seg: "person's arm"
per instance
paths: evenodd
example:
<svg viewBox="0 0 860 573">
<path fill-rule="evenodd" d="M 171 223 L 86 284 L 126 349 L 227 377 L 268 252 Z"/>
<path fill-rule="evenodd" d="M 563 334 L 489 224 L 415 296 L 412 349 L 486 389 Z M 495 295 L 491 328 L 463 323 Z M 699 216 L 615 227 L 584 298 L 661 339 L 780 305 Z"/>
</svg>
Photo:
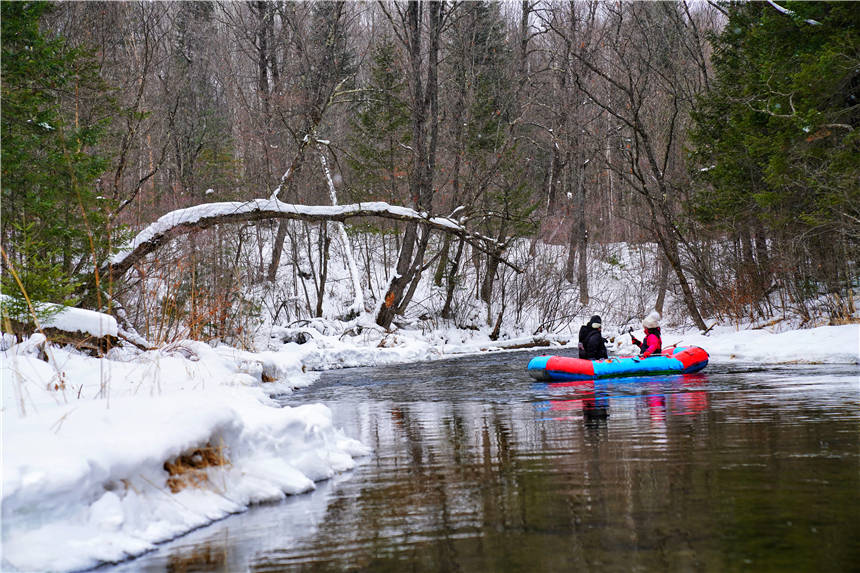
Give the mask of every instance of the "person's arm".
<svg viewBox="0 0 860 573">
<path fill-rule="evenodd" d="M 599 337 L 599 346 L 601 354 L 600 357 L 604 359 L 608 359 L 608 350 L 606 344 L 608 341 L 608 339 L 603 337 L 601 332 L 601 334 Z"/>
</svg>

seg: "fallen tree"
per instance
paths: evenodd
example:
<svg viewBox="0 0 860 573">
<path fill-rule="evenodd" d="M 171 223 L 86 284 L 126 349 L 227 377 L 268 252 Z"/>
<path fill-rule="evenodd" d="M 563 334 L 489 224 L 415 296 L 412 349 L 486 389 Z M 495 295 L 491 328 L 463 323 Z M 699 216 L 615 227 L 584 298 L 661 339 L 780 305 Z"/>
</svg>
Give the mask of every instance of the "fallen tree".
<svg viewBox="0 0 860 573">
<path fill-rule="evenodd" d="M 128 245 L 124 247 L 99 269 L 99 275 L 118 278 L 147 255 L 179 236 L 206 229 L 219 224 L 279 219 L 289 219 L 316 222 L 330 221 L 341 222 L 351 218 L 373 216 L 397 220 L 421 222 L 433 229 L 460 237 L 483 253 L 498 245 L 494 239 L 471 232 L 453 219 L 445 217 L 427 217 L 410 208 L 390 205 L 384 202 L 371 202 L 337 206 L 313 206 L 290 204 L 274 199 L 256 199 L 246 202 L 230 202 L 210 203 L 169 212 L 142 230 Z M 505 264 L 517 272 L 524 271 L 505 259 Z"/>
<path fill-rule="evenodd" d="M 167 213 L 138 233 L 135 238 L 98 269 L 96 279 L 100 281 L 106 276 L 119 281 L 127 271 L 151 253 L 178 237 L 222 224 L 269 220 L 301 220 L 313 222 L 343 222 L 354 217 L 377 217 L 412 222 L 420 222 L 431 229 L 460 237 L 475 248 L 485 253 L 504 248 L 493 239 L 471 232 L 459 222 L 450 217 L 429 217 L 410 208 L 391 205 L 384 202 L 370 202 L 336 206 L 314 206 L 290 204 L 271 198 L 253 200 L 245 202 L 224 202 L 204 204 Z M 520 274 L 523 270 L 503 258 L 501 262 Z"/>
</svg>

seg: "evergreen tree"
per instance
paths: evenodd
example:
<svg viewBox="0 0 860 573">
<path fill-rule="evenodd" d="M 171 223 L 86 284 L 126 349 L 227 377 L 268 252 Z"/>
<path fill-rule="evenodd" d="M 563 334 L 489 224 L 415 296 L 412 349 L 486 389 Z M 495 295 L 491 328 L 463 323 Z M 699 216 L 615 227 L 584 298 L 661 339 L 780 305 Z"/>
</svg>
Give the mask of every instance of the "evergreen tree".
<svg viewBox="0 0 860 573">
<path fill-rule="evenodd" d="M 406 176 L 410 155 L 408 146 L 411 138 L 409 111 L 403 97 L 405 79 L 395 60 L 396 55 L 395 46 L 388 41 L 375 47 L 370 70 L 370 80 L 354 113 L 350 141 L 354 151 L 348 162 L 355 175 L 355 184 L 351 192 L 351 201 L 383 199 L 396 204 L 405 203 L 407 182 Z"/>
<path fill-rule="evenodd" d="M 699 179 L 706 185 L 696 199 L 699 219 L 733 229 L 746 224 L 762 224 L 779 244 L 783 268 L 799 284 L 825 283 L 827 290 L 835 291 L 852 281 L 851 261 L 857 259 L 860 240 L 860 162 L 856 161 L 860 150 L 860 108 L 857 100 L 860 89 L 860 14 L 850 3 L 788 2 L 789 15 L 765 3 L 733 3 L 728 5 L 729 22 L 714 41 L 715 88 L 702 98 L 693 134 Z M 813 288 L 799 294 L 812 297 L 819 289 Z"/>
<path fill-rule="evenodd" d="M 513 118 L 515 100 L 513 79 L 511 74 L 514 64 L 511 51 L 506 42 L 504 21 L 501 15 L 499 3 L 475 2 L 464 5 L 463 9 L 467 14 L 471 36 L 467 49 L 474 66 L 467 81 L 472 85 L 469 119 L 467 134 L 467 150 L 476 153 L 481 151 L 490 152 L 499 150 L 508 136 L 507 128 Z"/>
<path fill-rule="evenodd" d="M 506 33 L 507 27 L 499 4 L 490 2 L 470 2 L 458 5 L 457 12 L 445 34 L 447 52 L 445 67 L 449 81 L 445 84 L 448 103 L 446 116 L 452 160 L 449 193 L 441 197 L 449 203 L 440 208 L 449 210 L 465 205 L 467 215 L 480 226 L 481 233 L 494 239 L 497 244 L 488 244 L 488 256 L 475 255 L 474 261 L 481 260 L 483 268 L 477 295 L 487 304 L 488 322 L 492 321 L 493 293 L 501 258 L 511 239 L 534 229 L 530 219 L 535 201 L 536 183 L 530 172 L 530 164 L 516 143 L 516 120 L 521 111 L 518 106 L 516 64 Z M 443 276 L 448 276 L 448 296 L 442 315 L 450 315 L 450 303 L 454 280 L 453 272 L 446 267 L 459 265 L 459 254 L 449 261 L 449 244 L 446 240 L 434 281 L 441 285 Z"/>
<path fill-rule="evenodd" d="M 174 170 L 190 203 L 198 203 L 202 195 L 207 200 L 233 199 L 240 196 L 239 167 L 236 156 L 224 89 L 213 77 L 217 77 L 219 62 L 215 61 L 207 44 L 216 26 L 213 4 L 202 2 L 177 3 L 175 39 L 173 45 L 171 75 L 164 80 L 165 85 L 169 85 L 170 95 L 176 98 L 177 113 L 170 114 Z M 210 187 L 216 193 L 205 194 Z"/>
<path fill-rule="evenodd" d="M 2 15 L 2 216 L 3 267 L 2 292 L 9 297 L 4 304 L 5 310 L 15 320 L 27 320 L 24 293 L 33 301 L 73 304 L 78 301 L 79 288 L 91 275 L 96 264 L 107 256 L 111 242 L 111 232 L 107 220 L 109 201 L 98 194 L 98 179 L 108 165 L 108 160 L 94 150 L 110 117 L 110 103 L 106 87 L 99 77 L 95 63 L 86 52 L 70 48 L 62 38 L 50 38 L 40 30 L 40 18 L 48 7 L 46 3 L 3 2 Z M 21 280 L 21 286 L 15 279 L 12 269 Z"/>
</svg>

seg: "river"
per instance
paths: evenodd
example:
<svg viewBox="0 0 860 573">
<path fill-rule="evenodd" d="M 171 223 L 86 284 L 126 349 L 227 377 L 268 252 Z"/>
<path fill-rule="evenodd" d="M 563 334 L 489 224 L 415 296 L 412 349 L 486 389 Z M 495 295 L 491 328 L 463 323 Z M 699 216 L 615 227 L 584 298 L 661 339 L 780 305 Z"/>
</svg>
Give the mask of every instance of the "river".
<svg viewBox="0 0 860 573">
<path fill-rule="evenodd" d="M 316 384 L 281 399 L 286 406 L 321 401 L 332 409 L 336 424 L 374 450 L 353 470 L 324 483 L 312 493 L 257 507 L 181 537 L 135 560 L 105 569 L 111 571 L 381 571 L 529 572 L 534 571 L 856 571 L 860 564 L 860 369 L 856 366 L 810 365 L 770 366 L 713 362 L 702 374 L 557 384 L 535 383 L 525 371 L 532 352 L 493 353 L 427 363 L 325 372 Z"/>
</svg>

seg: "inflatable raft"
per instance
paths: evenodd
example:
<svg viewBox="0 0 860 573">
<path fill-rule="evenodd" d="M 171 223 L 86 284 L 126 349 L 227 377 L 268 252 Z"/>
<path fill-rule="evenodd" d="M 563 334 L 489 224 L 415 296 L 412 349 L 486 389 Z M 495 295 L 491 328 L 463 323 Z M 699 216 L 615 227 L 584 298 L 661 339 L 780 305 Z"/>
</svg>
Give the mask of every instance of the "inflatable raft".
<svg viewBox="0 0 860 573">
<path fill-rule="evenodd" d="M 660 374 L 687 374 L 700 371 L 707 366 L 709 355 L 704 349 L 693 346 L 667 349 L 660 355 L 642 359 L 638 357 L 621 357 L 598 360 L 588 360 L 570 357 L 545 355 L 532 358 L 528 365 L 528 372 L 535 379 L 541 381 L 565 381 L 627 376 L 644 376 Z"/>
</svg>

